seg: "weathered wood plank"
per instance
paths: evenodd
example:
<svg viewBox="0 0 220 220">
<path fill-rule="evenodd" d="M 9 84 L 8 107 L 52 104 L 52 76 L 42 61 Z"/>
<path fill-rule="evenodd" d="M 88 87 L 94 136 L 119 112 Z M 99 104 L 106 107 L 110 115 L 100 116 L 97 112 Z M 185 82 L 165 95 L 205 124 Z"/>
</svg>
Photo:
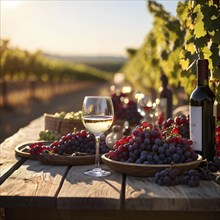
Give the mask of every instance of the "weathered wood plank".
<svg viewBox="0 0 220 220">
<path fill-rule="evenodd" d="M 26 209 L 22 208 L 9 208 L 5 210 L 6 214 L 6 220 L 114 220 L 123 220 L 128 218 L 124 218 L 124 213 L 118 212 L 116 214 L 115 210 L 73 210 L 67 209 L 63 210 L 57 209 L 43 208 L 39 209 L 35 208 L 30 208 Z"/>
<path fill-rule="evenodd" d="M 25 142 L 29 142 L 38 140 L 39 136 L 39 132 L 44 129 L 44 120 L 43 116 L 33 121 L 27 126 L 23 128 L 22 128 L 15 134 L 9 138 L 7 138 L 4 142 L 0 144 L 0 184 L 18 167 L 17 165 L 21 164 L 26 160 L 21 160 L 21 158 L 21 157 L 15 155 L 15 147 L 20 144 Z M 16 165 L 14 164 L 19 163 Z"/>
<path fill-rule="evenodd" d="M 9 177 L 5 181 L 0 187 L 0 207 L 41 207 L 45 208 L 50 207 L 54 207 L 56 203 L 56 197 L 58 193 L 61 181 L 63 176 L 65 177 L 65 175 L 67 168 L 66 166 L 58 166 L 42 165 L 39 161 L 33 160 L 28 160 Z"/>
<path fill-rule="evenodd" d="M 212 181 L 201 181 L 200 187 L 191 188 L 185 185 L 181 185 L 170 187 L 162 187 L 155 184 L 153 178 L 137 178 L 129 176 L 126 180 L 125 202 L 125 206 L 127 210 L 162 210 L 170 211 L 168 210 L 178 211 L 220 211 L 220 186 L 216 183 Z"/>
<path fill-rule="evenodd" d="M 151 220 L 149 219 L 155 220 L 153 219 L 160 220 L 219 220 L 219 218 L 220 212 L 215 212 L 195 211 L 169 211 L 151 210 L 143 211 L 139 210 L 127 211 L 126 209 L 125 215 L 123 219 L 130 220 Z"/>
<path fill-rule="evenodd" d="M 219 220 L 220 212 L 200 212 L 196 211 L 192 212 L 174 211 L 136 211 L 138 210 L 132 211 L 120 211 L 120 212 L 113 210 L 75 210 L 65 209 L 61 210 L 49 208 L 8 208 L 5 210 L 6 216 L 6 220 L 31 220 L 90 220 L 143 220 L 147 219 L 166 220 Z"/>
<path fill-rule="evenodd" d="M 122 175 L 112 171 L 112 175 L 102 178 L 93 177 L 85 175 L 83 172 L 94 167 L 94 165 L 86 166 L 74 166 L 70 169 L 61 189 L 60 193 L 58 194 L 57 205 L 59 209 L 85 209 L 89 210 L 96 209 L 107 209 L 105 210 L 113 209 L 115 210 L 120 209 L 120 199 L 121 195 L 122 179 Z M 106 166 L 102 165 L 103 169 L 108 169 Z"/>
</svg>

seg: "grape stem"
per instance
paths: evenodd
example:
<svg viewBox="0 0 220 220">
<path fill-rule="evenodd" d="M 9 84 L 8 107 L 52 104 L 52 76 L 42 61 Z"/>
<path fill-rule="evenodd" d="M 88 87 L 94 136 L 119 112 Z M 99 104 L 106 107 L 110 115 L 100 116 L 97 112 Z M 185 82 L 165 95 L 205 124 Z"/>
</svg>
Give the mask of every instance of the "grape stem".
<svg viewBox="0 0 220 220">
<path fill-rule="evenodd" d="M 173 167 L 174 164 L 175 166 L 175 162 L 171 162 L 170 165 L 170 167 L 168 168 L 172 169 Z"/>
</svg>

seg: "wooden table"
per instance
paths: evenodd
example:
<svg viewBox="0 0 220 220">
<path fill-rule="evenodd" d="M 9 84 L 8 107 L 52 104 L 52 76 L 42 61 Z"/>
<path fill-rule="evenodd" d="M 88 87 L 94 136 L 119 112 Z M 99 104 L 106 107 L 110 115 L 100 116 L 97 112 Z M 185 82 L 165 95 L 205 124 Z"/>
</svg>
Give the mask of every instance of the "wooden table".
<svg viewBox="0 0 220 220">
<path fill-rule="evenodd" d="M 54 219 L 128 219 L 180 219 L 220 219 L 220 185 L 214 182 L 208 181 L 202 181 L 199 187 L 191 188 L 181 185 L 170 187 L 161 187 L 154 183 L 153 178 L 127 176 L 113 171 L 111 176 L 103 178 L 96 178 L 84 175 L 83 171 L 90 169 L 94 165 L 76 166 L 60 166 L 44 165 L 37 160 L 25 159 L 15 155 L 15 147 L 23 142 L 31 142 L 38 139 L 39 132 L 44 129 L 44 119 L 43 116 L 35 120 L 12 136 L 4 141 L 0 146 L 0 207 L 4 207 L 5 219 Z M 107 168 L 103 164 L 102 167 Z"/>
</svg>

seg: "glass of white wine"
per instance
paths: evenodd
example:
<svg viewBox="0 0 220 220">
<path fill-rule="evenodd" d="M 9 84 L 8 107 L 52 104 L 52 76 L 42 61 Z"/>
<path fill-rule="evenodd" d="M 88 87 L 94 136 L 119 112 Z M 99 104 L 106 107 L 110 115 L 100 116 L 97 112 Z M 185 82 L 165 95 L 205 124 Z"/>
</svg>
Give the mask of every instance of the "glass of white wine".
<svg viewBox="0 0 220 220">
<path fill-rule="evenodd" d="M 111 126 L 113 122 L 114 112 L 113 104 L 112 101 L 111 97 L 103 96 L 86 96 L 84 99 L 82 109 L 82 121 L 86 129 L 93 133 L 95 135 L 96 143 L 95 167 L 94 169 L 87 171 L 83 172 L 87 175 L 98 177 L 100 177 L 107 176 L 111 174 L 110 171 L 107 171 L 100 168 L 99 157 L 99 152 L 100 138 L 101 134 L 108 130 Z"/>
</svg>

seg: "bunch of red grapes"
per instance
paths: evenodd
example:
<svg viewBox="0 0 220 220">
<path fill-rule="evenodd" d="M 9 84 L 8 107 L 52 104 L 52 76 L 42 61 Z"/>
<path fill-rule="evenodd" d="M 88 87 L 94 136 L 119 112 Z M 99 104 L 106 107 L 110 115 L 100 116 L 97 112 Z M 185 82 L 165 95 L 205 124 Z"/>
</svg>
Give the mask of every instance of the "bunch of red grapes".
<svg viewBox="0 0 220 220">
<path fill-rule="evenodd" d="M 189 131 L 189 115 L 185 116 L 186 115 L 181 115 L 174 118 L 175 119 L 170 118 L 166 120 L 164 120 L 161 124 L 161 128 L 165 134 L 167 131 L 168 133 L 179 134 L 183 137 L 188 139 L 190 138 Z"/>
<path fill-rule="evenodd" d="M 170 133 L 176 134 L 180 134 L 182 137 L 190 139 L 189 128 L 189 115 L 185 116 L 186 115 L 181 115 L 174 118 L 175 119 L 170 118 L 166 120 L 162 121 L 162 116 L 158 117 L 158 124 L 160 125 L 163 132 L 165 135 L 167 132 L 168 136 Z M 216 128 L 216 156 L 220 158 L 220 126 L 219 124 Z"/>
<path fill-rule="evenodd" d="M 125 136 L 121 139 L 116 141 L 113 147 L 114 150 L 109 151 L 107 155 L 110 159 L 121 162 L 140 164 L 171 164 L 171 168 L 168 168 L 155 173 L 155 182 L 161 186 L 171 186 L 179 184 L 183 184 L 192 187 L 199 186 L 201 180 L 215 180 L 219 183 L 219 178 L 217 179 L 212 173 L 220 170 L 220 159 L 217 157 L 213 158 L 213 161 L 203 162 L 197 169 L 193 169 L 180 173 L 178 169 L 172 168 L 172 164 L 188 163 L 198 159 L 198 155 L 191 146 L 193 141 L 181 136 L 173 127 L 169 134 L 166 134 L 161 130 L 146 122 L 142 122 L 141 125 L 136 127 L 129 136 Z M 176 121 L 178 125 L 186 124 L 185 120 L 188 121 L 187 117 L 180 117 L 174 121 Z M 182 119 L 181 122 L 177 120 Z M 218 127 L 218 133 L 220 130 Z"/>
<path fill-rule="evenodd" d="M 122 93 L 115 93 L 111 94 L 112 102 L 113 102 L 114 110 L 115 120 L 119 120 L 128 121 L 130 125 L 134 125 L 139 124 L 142 117 L 137 110 L 137 102 L 130 98 L 125 94 L 121 92 Z"/>
<path fill-rule="evenodd" d="M 126 96 L 124 93 L 115 93 L 111 94 L 111 96 L 113 104 L 114 110 L 114 115 L 116 120 L 120 120 L 120 119 L 124 120 L 125 116 L 125 112 L 124 105 L 123 101 Z"/>
<path fill-rule="evenodd" d="M 198 156 L 195 152 L 191 147 L 192 141 L 182 137 L 181 135 L 175 134 L 170 135 L 165 137 L 161 131 L 157 128 L 153 127 L 153 125 L 146 122 L 142 122 L 140 127 L 138 126 L 133 130 L 131 135 L 125 136 L 121 139 L 116 141 L 114 147 L 113 145 L 114 150 L 109 151 L 108 155 L 110 159 L 118 161 L 131 163 L 142 164 L 163 164 L 180 163 L 191 162 L 197 160 Z"/>
<path fill-rule="evenodd" d="M 201 178 L 201 176 L 198 170 L 194 169 L 189 170 L 184 172 L 185 173 L 179 173 L 179 170 L 174 168 L 167 168 L 163 170 L 156 173 L 155 176 L 155 183 L 156 183 L 161 186 L 172 186 L 180 184 L 182 185 L 186 185 L 190 187 L 194 187 L 199 186 Z"/>
<path fill-rule="evenodd" d="M 78 152 L 85 153 L 90 155 L 95 154 L 96 148 L 95 136 L 91 133 L 84 130 L 81 130 L 83 131 L 73 133 L 69 133 L 61 138 L 60 140 L 57 140 L 53 142 L 48 146 L 47 145 L 43 145 L 42 142 L 34 143 L 29 145 L 29 153 L 33 155 L 35 155 L 43 153 L 51 153 L 61 155 L 70 155 L 76 152 Z M 100 147 L 99 149 L 101 154 L 107 153 L 109 150 L 105 142 L 105 135 L 100 136 Z"/>
</svg>

